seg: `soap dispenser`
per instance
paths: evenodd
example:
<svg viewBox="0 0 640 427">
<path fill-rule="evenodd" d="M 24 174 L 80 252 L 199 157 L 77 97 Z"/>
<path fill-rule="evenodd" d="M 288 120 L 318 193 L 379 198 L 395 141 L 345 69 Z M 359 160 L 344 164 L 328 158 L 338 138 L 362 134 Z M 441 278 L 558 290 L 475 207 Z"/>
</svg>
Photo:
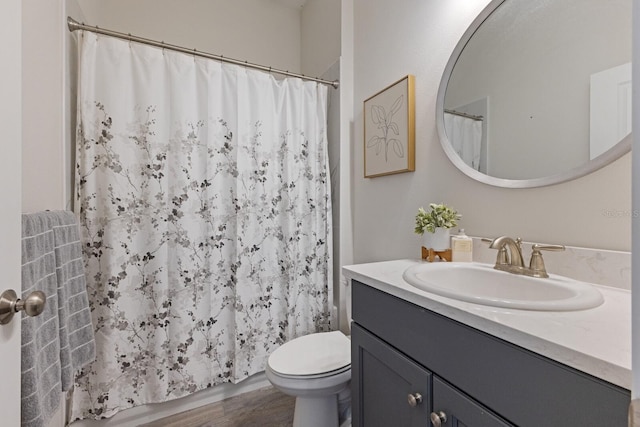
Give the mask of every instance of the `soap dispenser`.
<svg viewBox="0 0 640 427">
<path fill-rule="evenodd" d="M 473 240 L 465 234 L 464 229 L 460 229 L 458 235 L 452 236 L 451 242 L 452 250 L 452 262 L 472 262 Z"/>
</svg>

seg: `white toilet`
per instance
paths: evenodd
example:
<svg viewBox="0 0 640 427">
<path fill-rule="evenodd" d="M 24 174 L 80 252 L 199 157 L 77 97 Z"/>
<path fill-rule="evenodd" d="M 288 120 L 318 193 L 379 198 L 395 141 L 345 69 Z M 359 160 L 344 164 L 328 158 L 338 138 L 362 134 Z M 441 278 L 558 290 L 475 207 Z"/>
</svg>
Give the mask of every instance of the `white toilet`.
<svg viewBox="0 0 640 427">
<path fill-rule="evenodd" d="M 338 330 L 333 332 L 315 333 L 294 339 L 282 345 L 269 356 L 266 368 L 266 375 L 273 386 L 286 394 L 296 397 L 293 427 L 350 427 L 350 396 L 351 362 L 350 339 Z"/>
</svg>

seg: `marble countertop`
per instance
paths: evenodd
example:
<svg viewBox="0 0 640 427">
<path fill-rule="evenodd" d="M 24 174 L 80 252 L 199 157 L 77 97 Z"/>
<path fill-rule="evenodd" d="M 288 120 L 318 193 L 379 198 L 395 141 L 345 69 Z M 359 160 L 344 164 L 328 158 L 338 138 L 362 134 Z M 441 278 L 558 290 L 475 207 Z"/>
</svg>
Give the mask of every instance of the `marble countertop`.
<svg viewBox="0 0 640 427">
<path fill-rule="evenodd" d="M 495 308 L 451 299 L 416 289 L 403 280 L 402 275 L 406 268 L 426 261 L 407 259 L 346 266 L 342 268 L 346 279 L 354 279 L 392 295 L 480 330 L 524 348 L 629 390 L 632 382 L 631 363 L 631 291 L 618 288 L 596 285 L 606 301 L 596 308 L 580 311 L 548 312 Z"/>
</svg>

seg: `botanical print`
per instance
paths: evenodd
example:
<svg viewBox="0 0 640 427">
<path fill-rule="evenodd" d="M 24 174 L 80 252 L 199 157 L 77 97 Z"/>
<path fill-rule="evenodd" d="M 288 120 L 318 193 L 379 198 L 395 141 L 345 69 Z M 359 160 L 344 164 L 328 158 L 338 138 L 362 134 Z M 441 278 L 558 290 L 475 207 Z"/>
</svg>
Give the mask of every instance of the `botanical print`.
<svg viewBox="0 0 640 427">
<path fill-rule="evenodd" d="M 177 54 L 84 33 L 82 39 L 77 142 L 77 205 L 82 227 L 89 296 L 96 335 L 97 360 L 78 375 L 73 400 L 73 418 L 104 418 L 130 407 L 174 399 L 217 384 L 239 381 L 263 370 L 269 354 L 281 344 L 297 336 L 330 329 L 331 283 L 331 212 L 326 140 L 326 88 L 294 79 L 278 83 L 270 75 Z M 224 82 L 235 87 L 214 92 Z M 152 77 L 166 72 L 168 81 Z M 131 73 L 124 64 L 142 68 Z M 163 72 L 156 68 L 165 61 Z"/>
<path fill-rule="evenodd" d="M 396 156 L 403 158 L 405 153 L 403 145 L 398 137 L 400 134 L 400 129 L 397 122 L 393 121 L 393 116 L 398 112 L 401 107 L 404 96 L 400 95 L 390 108 L 388 114 L 384 106 L 374 104 L 371 107 L 371 119 L 373 123 L 377 125 L 377 130 L 381 133 L 372 136 L 367 142 L 367 148 L 371 148 L 375 149 L 375 155 L 378 156 L 383 150 L 385 163 L 388 163 L 389 148 L 390 144 Z"/>
<path fill-rule="evenodd" d="M 364 176 L 368 178 L 397 173 L 415 170 L 415 121 L 414 98 L 414 77 L 409 75 L 374 95 L 364 101 Z"/>
</svg>

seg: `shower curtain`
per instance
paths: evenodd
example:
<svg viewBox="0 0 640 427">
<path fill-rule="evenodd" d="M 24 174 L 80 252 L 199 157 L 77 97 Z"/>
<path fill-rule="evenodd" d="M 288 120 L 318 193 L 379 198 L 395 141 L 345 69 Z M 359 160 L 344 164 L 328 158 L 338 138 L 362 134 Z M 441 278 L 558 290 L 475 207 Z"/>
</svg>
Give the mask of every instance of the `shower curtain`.
<svg viewBox="0 0 640 427">
<path fill-rule="evenodd" d="M 453 147 L 461 159 L 475 170 L 479 170 L 480 166 L 481 149 L 482 141 L 482 133 L 483 121 L 477 120 L 446 112 L 444 113 L 445 131 Z"/>
<path fill-rule="evenodd" d="M 76 207 L 81 219 L 90 299 L 97 344 L 97 360 L 78 375 L 73 400 L 73 419 L 109 417 L 125 408 L 177 398 L 220 383 L 237 382 L 264 369 L 268 354 L 284 342 L 307 333 L 329 330 L 332 298 L 330 189 L 326 134 L 327 87 L 298 79 L 275 80 L 270 74 L 85 32 L 80 39 L 80 59 L 77 144 Z"/>
</svg>

